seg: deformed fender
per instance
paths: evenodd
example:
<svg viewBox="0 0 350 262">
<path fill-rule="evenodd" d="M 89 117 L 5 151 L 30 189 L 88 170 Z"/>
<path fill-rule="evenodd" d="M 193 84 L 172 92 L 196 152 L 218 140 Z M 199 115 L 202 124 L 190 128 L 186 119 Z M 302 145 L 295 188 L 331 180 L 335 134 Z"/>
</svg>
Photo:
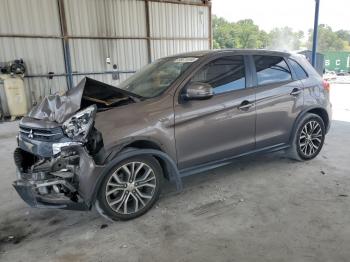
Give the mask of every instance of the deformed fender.
<svg viewBox="0 0 350 262">
<path fill-rule="evenodd" d="M 88 183 L 91 183 L 92 187 L 91 192 L 84 192 L 84 196 L 85 200 L 88 205 L 92 205 L 96 199 L 98 191 L 103 179 L 111 170 L 115 165 L 124 160 L 128 158 L 143 155 L 148 155 L 157 157 L 161 159 L 166 163 L 166 167 L 169 173 L 169 179 L 175 182 L 177 190 L 181 191 L 183 187 L 181 178 L 176 164 L 173 159 L 169 157 L 166 153 L 155 149 L 136 149 L 131 148 L 121 152 L 114 158 L 107 163 L 104 167 L 102 171 L 99 175 L 91 176 L 86 179 L 89 179 Z M 83 179 L 84 175 L 79 179 Z"/>
</svg>

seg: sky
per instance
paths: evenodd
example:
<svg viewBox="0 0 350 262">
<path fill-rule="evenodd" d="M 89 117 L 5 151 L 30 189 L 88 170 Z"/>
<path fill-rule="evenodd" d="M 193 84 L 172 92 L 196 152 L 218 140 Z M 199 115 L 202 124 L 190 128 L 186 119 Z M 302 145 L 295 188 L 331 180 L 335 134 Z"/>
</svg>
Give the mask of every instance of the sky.
<svg viewBox="0 0 350 262">
<path fill-rule="evenodd" d="M 231 22 L 235 22 L 242 19 L 251 18 L 262 30 L 269 31 L 275 27 L 282 27 L 287 26 L 293 28 L 295 31 L 302 30 L 307 34 L 308 29 L 313 28 L 315 4 L 315 0 L 212 0 L 212 10 L 213 14 L 222 17 Z M 320 0 L 320 10 L 319 23 L 330 25 L 334 31 L 341 29 L 350 30 L 350 0 Z"/>
</svg>

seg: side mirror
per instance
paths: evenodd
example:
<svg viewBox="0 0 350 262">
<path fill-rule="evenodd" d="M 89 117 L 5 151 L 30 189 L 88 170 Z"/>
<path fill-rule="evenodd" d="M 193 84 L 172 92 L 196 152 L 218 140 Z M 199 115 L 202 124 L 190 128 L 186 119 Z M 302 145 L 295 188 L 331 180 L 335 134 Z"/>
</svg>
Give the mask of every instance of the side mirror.
<svg viewBox="0 0 350 262">
<path fill-rule="evenodd" d="M 213 95 L 214 94 L 212 86 L 210 84 L 199 82 L 192 82 L 194 83 L 190 83 L 185 90 L 182 96 L 185 100 L 203 100 L 211 98 Z"/>
</svg>

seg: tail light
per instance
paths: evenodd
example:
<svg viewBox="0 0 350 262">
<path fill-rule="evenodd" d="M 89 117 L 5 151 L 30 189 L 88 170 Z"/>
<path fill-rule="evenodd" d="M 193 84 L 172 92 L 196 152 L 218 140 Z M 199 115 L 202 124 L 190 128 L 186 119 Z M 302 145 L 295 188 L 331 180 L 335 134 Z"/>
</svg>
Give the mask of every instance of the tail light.
<svg viewBox="0 0 350 262">
<path fill-rule="evenodd" d="M 330 90 L 330 83 L 328 81 L 324 80 L 323 81 L 323 87 L 325 91 L 329 92 Z"/>
</svg>

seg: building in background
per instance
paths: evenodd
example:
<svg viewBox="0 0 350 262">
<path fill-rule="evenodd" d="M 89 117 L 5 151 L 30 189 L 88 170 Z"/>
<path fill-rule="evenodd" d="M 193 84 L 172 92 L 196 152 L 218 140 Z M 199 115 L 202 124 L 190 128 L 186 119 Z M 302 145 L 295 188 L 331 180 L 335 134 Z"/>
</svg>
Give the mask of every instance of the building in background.
<svg viewBox="0 0 350 262">
<path fill-rule="evenodd" d="M 25 83 L 29 105 L 39 102 L 44 96 L 58 92 L 63 92 L 68 88 L 73 86 L 86 75 L 93 78 L 115 85 L 146 64 L 160 57 L 187 51 L 211 49 L 211 4 L 209 0 L 73 0 L 2 0 L 0 11 L 0 62 L 21 58 L 25 61 L 27 68 Z M 120 74 L 112 73 L 120 70 Z M 4 99 L 2 94 L 2 105 Z"/>
</svg>

